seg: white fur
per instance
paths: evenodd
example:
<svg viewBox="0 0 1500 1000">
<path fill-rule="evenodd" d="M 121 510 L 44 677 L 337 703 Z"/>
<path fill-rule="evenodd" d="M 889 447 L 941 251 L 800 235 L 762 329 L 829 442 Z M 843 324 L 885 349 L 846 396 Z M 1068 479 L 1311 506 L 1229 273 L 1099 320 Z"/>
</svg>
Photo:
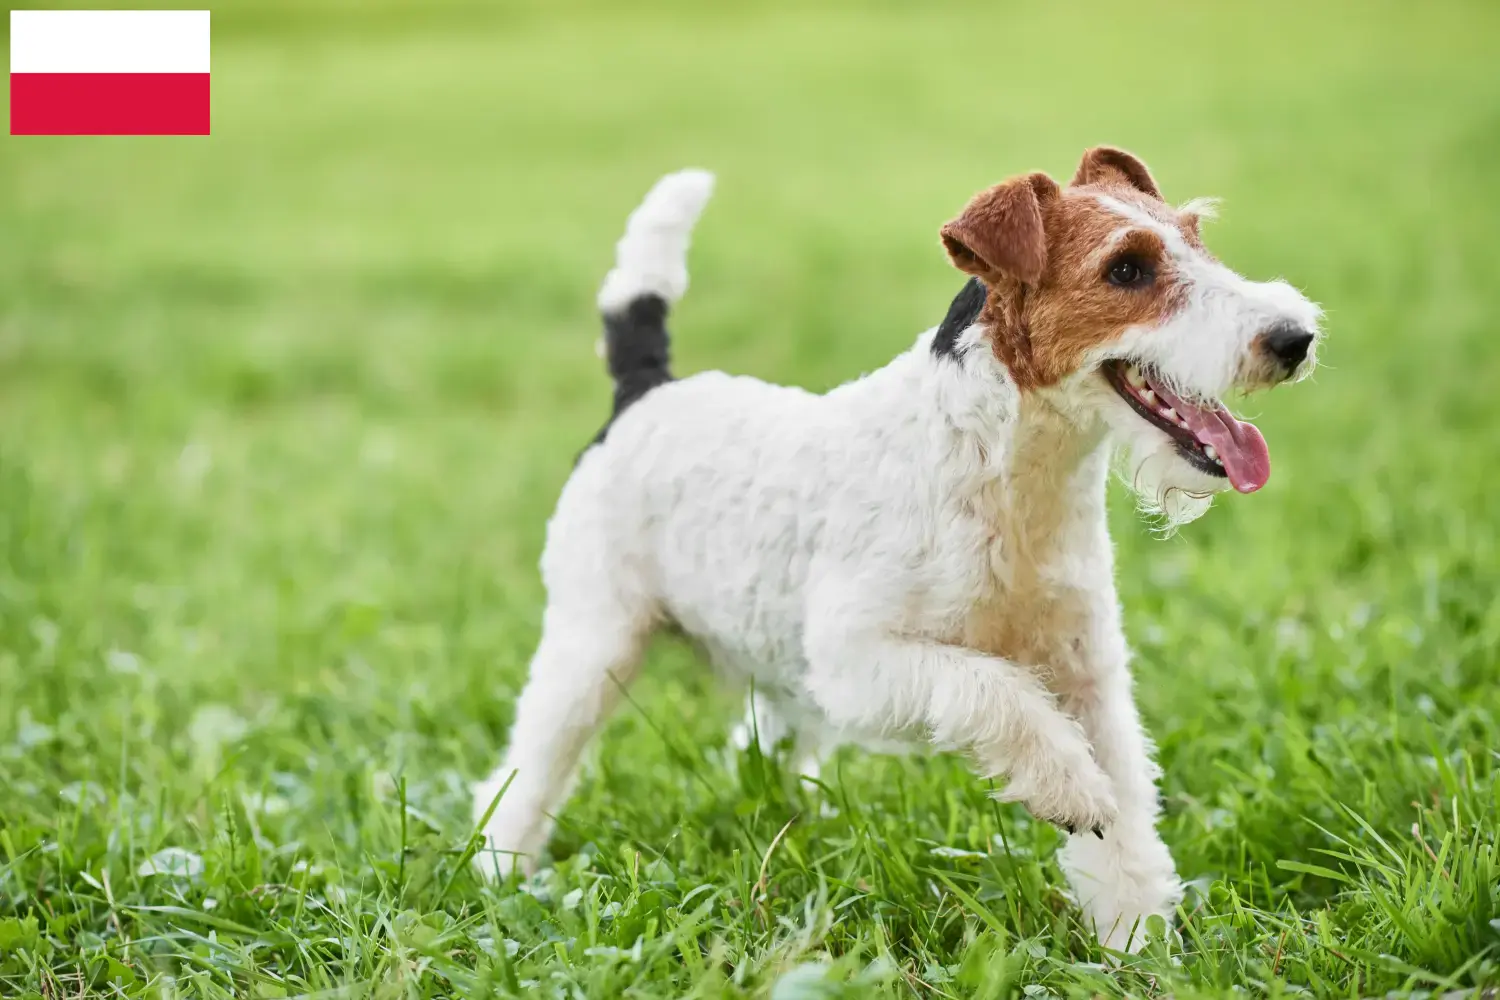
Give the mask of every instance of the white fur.
<svg viewBox="0 0 1500 1000">
<path fill-rule="evenodd" d="M 541 567 L 550 600 L 504 763 L 476 792 L 476 815 L 515 777 L 486 827 L 485 871 L 503 870 L 497 851 L 534 861 L 570 788 L 579 754 L 635 674 L 643 645 L 654 627 L 670 619 L 701 641 L 723 672 L 754 683 L 754 724 L 740 727 L 739 743 L 790 736 L 808 763 L 837 742 L 915 741 L 967 753 L 979 775 L 1007 778 L 1003 798 L 1023 802 L 1037 816 L 1076 828 L 1060 858 L 1085 913 L 1109 947 L 1140 946 L 1146 916 L 1171 917 L 1181 892 L 1170 856 L 1157 834 L 1156 768 L 1135 708 L 1106 520 L 1105 495 L 1111 455 L 1120 445 L 1163 458 L 1150 487 L 1212 492 L 1225 485 L 1190 468 L 1090 370 L 1036 393 L 1019 394 L 976 324 L 960 337 L 958 357 L 933 355 L 931 330 L 884 368 L 822 395 L 713 371 L 653 389 L 613 424 L 605 441 L 582 456 L 551 518 Z M 1195 260 L 1183 242 L 1180 266 L 1196 283 L 1188 318 L 1127 334 L 1124 346 L 1205 395 L 1229 384 L 1254 314 L 1307 314 L 1302 301 Z M 634 233 L 667 231 L 652 221 L 660 185 L 632 220 L 601 301 L 617 307 L 627 274 L 644 291 L 683 287 L 686 272 L 660 249 L 686 246 L 686 231 L 634 243 Z M 675 220 L 691 220 L 707 195 L 707 179 L 677 189 Z M 643 275 L 673 274 L 670 288 Z"/>
<path fill-rule="evenodd" d="M 1201 220 L 1210 221 L 1218 217 L 1219 199 L 1210 197 L 1199 197 L 1191 199 L 1178 208 L 1179 214 L 1194 216 Z"/>
<path fill-rule="evenodd" d="M 656 294 L 669 303 L 679 300 L 687 290 L 689 279 L 685 264 L 691 231 L 713 190 L 714 175 L 701 169 L 688 169 L 662 177 L 628 219 L 625 233 L 617 244 L 617 264 L 606 277 L 597 298 L 598 307 L 604 312 L 617 311 L 642 294 Z"/>
</svg>

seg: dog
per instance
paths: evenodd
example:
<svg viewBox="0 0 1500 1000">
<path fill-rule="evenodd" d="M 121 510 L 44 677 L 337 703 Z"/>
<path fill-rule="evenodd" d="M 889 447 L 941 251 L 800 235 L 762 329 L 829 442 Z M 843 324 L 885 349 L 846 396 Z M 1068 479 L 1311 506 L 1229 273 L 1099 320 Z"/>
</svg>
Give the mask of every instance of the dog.
<svg viewBox="0 0 1500 1000">
<path fill-rule="evenodd" d="M 1211 256 L 1199 233 L 1212 202 L 1169 206 L 1144 162 L 1119 148 L 1090 148 L 1066 187 L 1038 171 L 983 190 L 939 234 L 950 262 L 970 277 L 939 324 L 883 368 L 822 394 L 711 371 L 676 380 L 669 371 L 667 311 L 686 291 L 689 235 L 713 188 L 713 175 L 692 169 L 663 177 L 631 216 L 598 298 L 615 401 L 609 422 L 579 458 L 549 523 L 541 568 L 549 600 L 503 764 L 475 790 L 485 872 L 532 867 L 571 788 L 580 754 L 635 676 L 648 636 L 669 622 L 700 642 L 720 670 L 752 686 L 743 735 L 770 747 L 785 735 L 806 768 L 838 743 L 914 742 L 968 754 L 979 777 L 1005 779 L 999 796 L 1070 832 L 1059 856 L 1079 906 L 1106 948 L 1138 949 L 1151 914 L 1172 920 L 1182 889 L 1158 830 L 1158 771 L 1135 706 L 1106 515 L 1106 483 L 1115 464 L 1146 510 L 1173 527 L 1203 514 L 1216 492 L 1261 489 L 1271 469 L 1260 431 L 1232 416 L 1218 398 L 1301 378 L 1314 368 L 1321 310 L 1288 283 L 1248 281 Z"/>
</svg>

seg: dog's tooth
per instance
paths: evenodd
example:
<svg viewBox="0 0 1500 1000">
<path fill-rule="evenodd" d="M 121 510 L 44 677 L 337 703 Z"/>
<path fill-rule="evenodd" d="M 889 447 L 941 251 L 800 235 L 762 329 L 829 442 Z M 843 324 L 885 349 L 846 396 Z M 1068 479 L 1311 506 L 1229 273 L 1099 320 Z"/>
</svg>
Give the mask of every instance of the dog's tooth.
<svg viewBox="0 0 1500 1000">
<path fill-rule="evenodd" d="M 1209 444 L 1204 447 L 1204 454 L 1212 461 L 1219 462 L 1219 457 L 1215 448 Z"/>
<path fill-rule="evenodd" d="M 1157 400 L 1154 391 L 1148 388 L 1141 390 L 1139 395 L 1142 400 L 1150 404 L 1154 404 Z"/>
<path fill-rule="evenodd" d="M 1168 407 L 1161 411 L 1163 416 L 1172 421 L 1179 424 L 1183 422 L 1175 410 L 1174 408 Z"/>
<path fill-rule="evenodd" d="M 1144 376 L 1136 365 L 1132 364 L 1127 367 L 1126 372 L 1126 377 L 1129 384 L 1138 389 L 1143 388 L 1146 384 Z"/>
</svg>

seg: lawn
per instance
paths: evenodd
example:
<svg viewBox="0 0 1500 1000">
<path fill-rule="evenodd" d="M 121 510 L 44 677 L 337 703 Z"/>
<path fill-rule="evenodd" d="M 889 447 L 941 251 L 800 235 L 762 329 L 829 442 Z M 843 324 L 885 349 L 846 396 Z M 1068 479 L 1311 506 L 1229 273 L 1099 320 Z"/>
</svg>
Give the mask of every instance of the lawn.
<svg viewBox="0 0 1500 1000">
<path fill-rule="evenodd" d="M 289 0 L 216 9 L 211 139 L 0 138 L 0 997 L 903 997 L 1290 994 L 1355 997 L 1500 983 L 1500 478 L 1499 71 L 1500 7 L 1492 3 L 1020 4 L 488 4 Z M 1248 401 L 1273 449 L 1272 483 L 1163 540 L 1113 495 L 1120 583 L 1144 716 L 1161 749 L 1167 842 L 1190 889 L 1171 939 L 1113 969 L 1060 891 L 1056 830 L 992 799 L 955 758 L 840 755 L 821 790 L 724 743 L 738 697 L 717 688 L 688 644 L 665 639 L 591 757 L 544 871 L 530 883 L 484 888 L 469 874 L 469 784 L 496 763 L 543 607 L 535 565 L 555 493 L 609 409 L 591 301 L 627 212 L 660 172 L 691 164 L 720 173 L 691 258 L 695 286 L 674 316 L 679 372 L 719 367 L 822 389 L 881 364 L 940 318 L 962 279 L 943 260 L 935 232 L 977 188 L 1024 169 L 1068 176 L 1085 146 L 1107 141 L 1141 153 L 1170 197 L 1222 196 L 1208 242 L 1227 263 L 1255 277 L 1285 276 L 1327 306 L 1329 338 L 1316 380 Z"/>
</svg>

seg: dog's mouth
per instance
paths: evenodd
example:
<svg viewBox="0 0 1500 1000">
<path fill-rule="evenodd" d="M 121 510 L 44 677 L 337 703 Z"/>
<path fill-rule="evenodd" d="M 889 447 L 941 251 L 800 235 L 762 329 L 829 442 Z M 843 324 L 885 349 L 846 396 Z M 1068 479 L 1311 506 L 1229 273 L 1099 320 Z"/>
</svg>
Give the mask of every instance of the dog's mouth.
<svg viewBox="0 0 1500 1000">
<path fill-rule="evenodd" d="M 1210 475 L 1228 478 L 1233 488 L 1242 493 L 1254 492 L 1266 485 L 1270 472 L 1269 452 L 1263 436 L 1253 424 L 1238 420 L 1220 402 L 1197 403 L 1186 401 L 1166 387 L 1149 369 L 1124 359 L 1105 362 L 1102 370 L 1106 380 L 1140 417 L 1170 437 L 1185 460 L 1200 471 Z"/>
</svg>

